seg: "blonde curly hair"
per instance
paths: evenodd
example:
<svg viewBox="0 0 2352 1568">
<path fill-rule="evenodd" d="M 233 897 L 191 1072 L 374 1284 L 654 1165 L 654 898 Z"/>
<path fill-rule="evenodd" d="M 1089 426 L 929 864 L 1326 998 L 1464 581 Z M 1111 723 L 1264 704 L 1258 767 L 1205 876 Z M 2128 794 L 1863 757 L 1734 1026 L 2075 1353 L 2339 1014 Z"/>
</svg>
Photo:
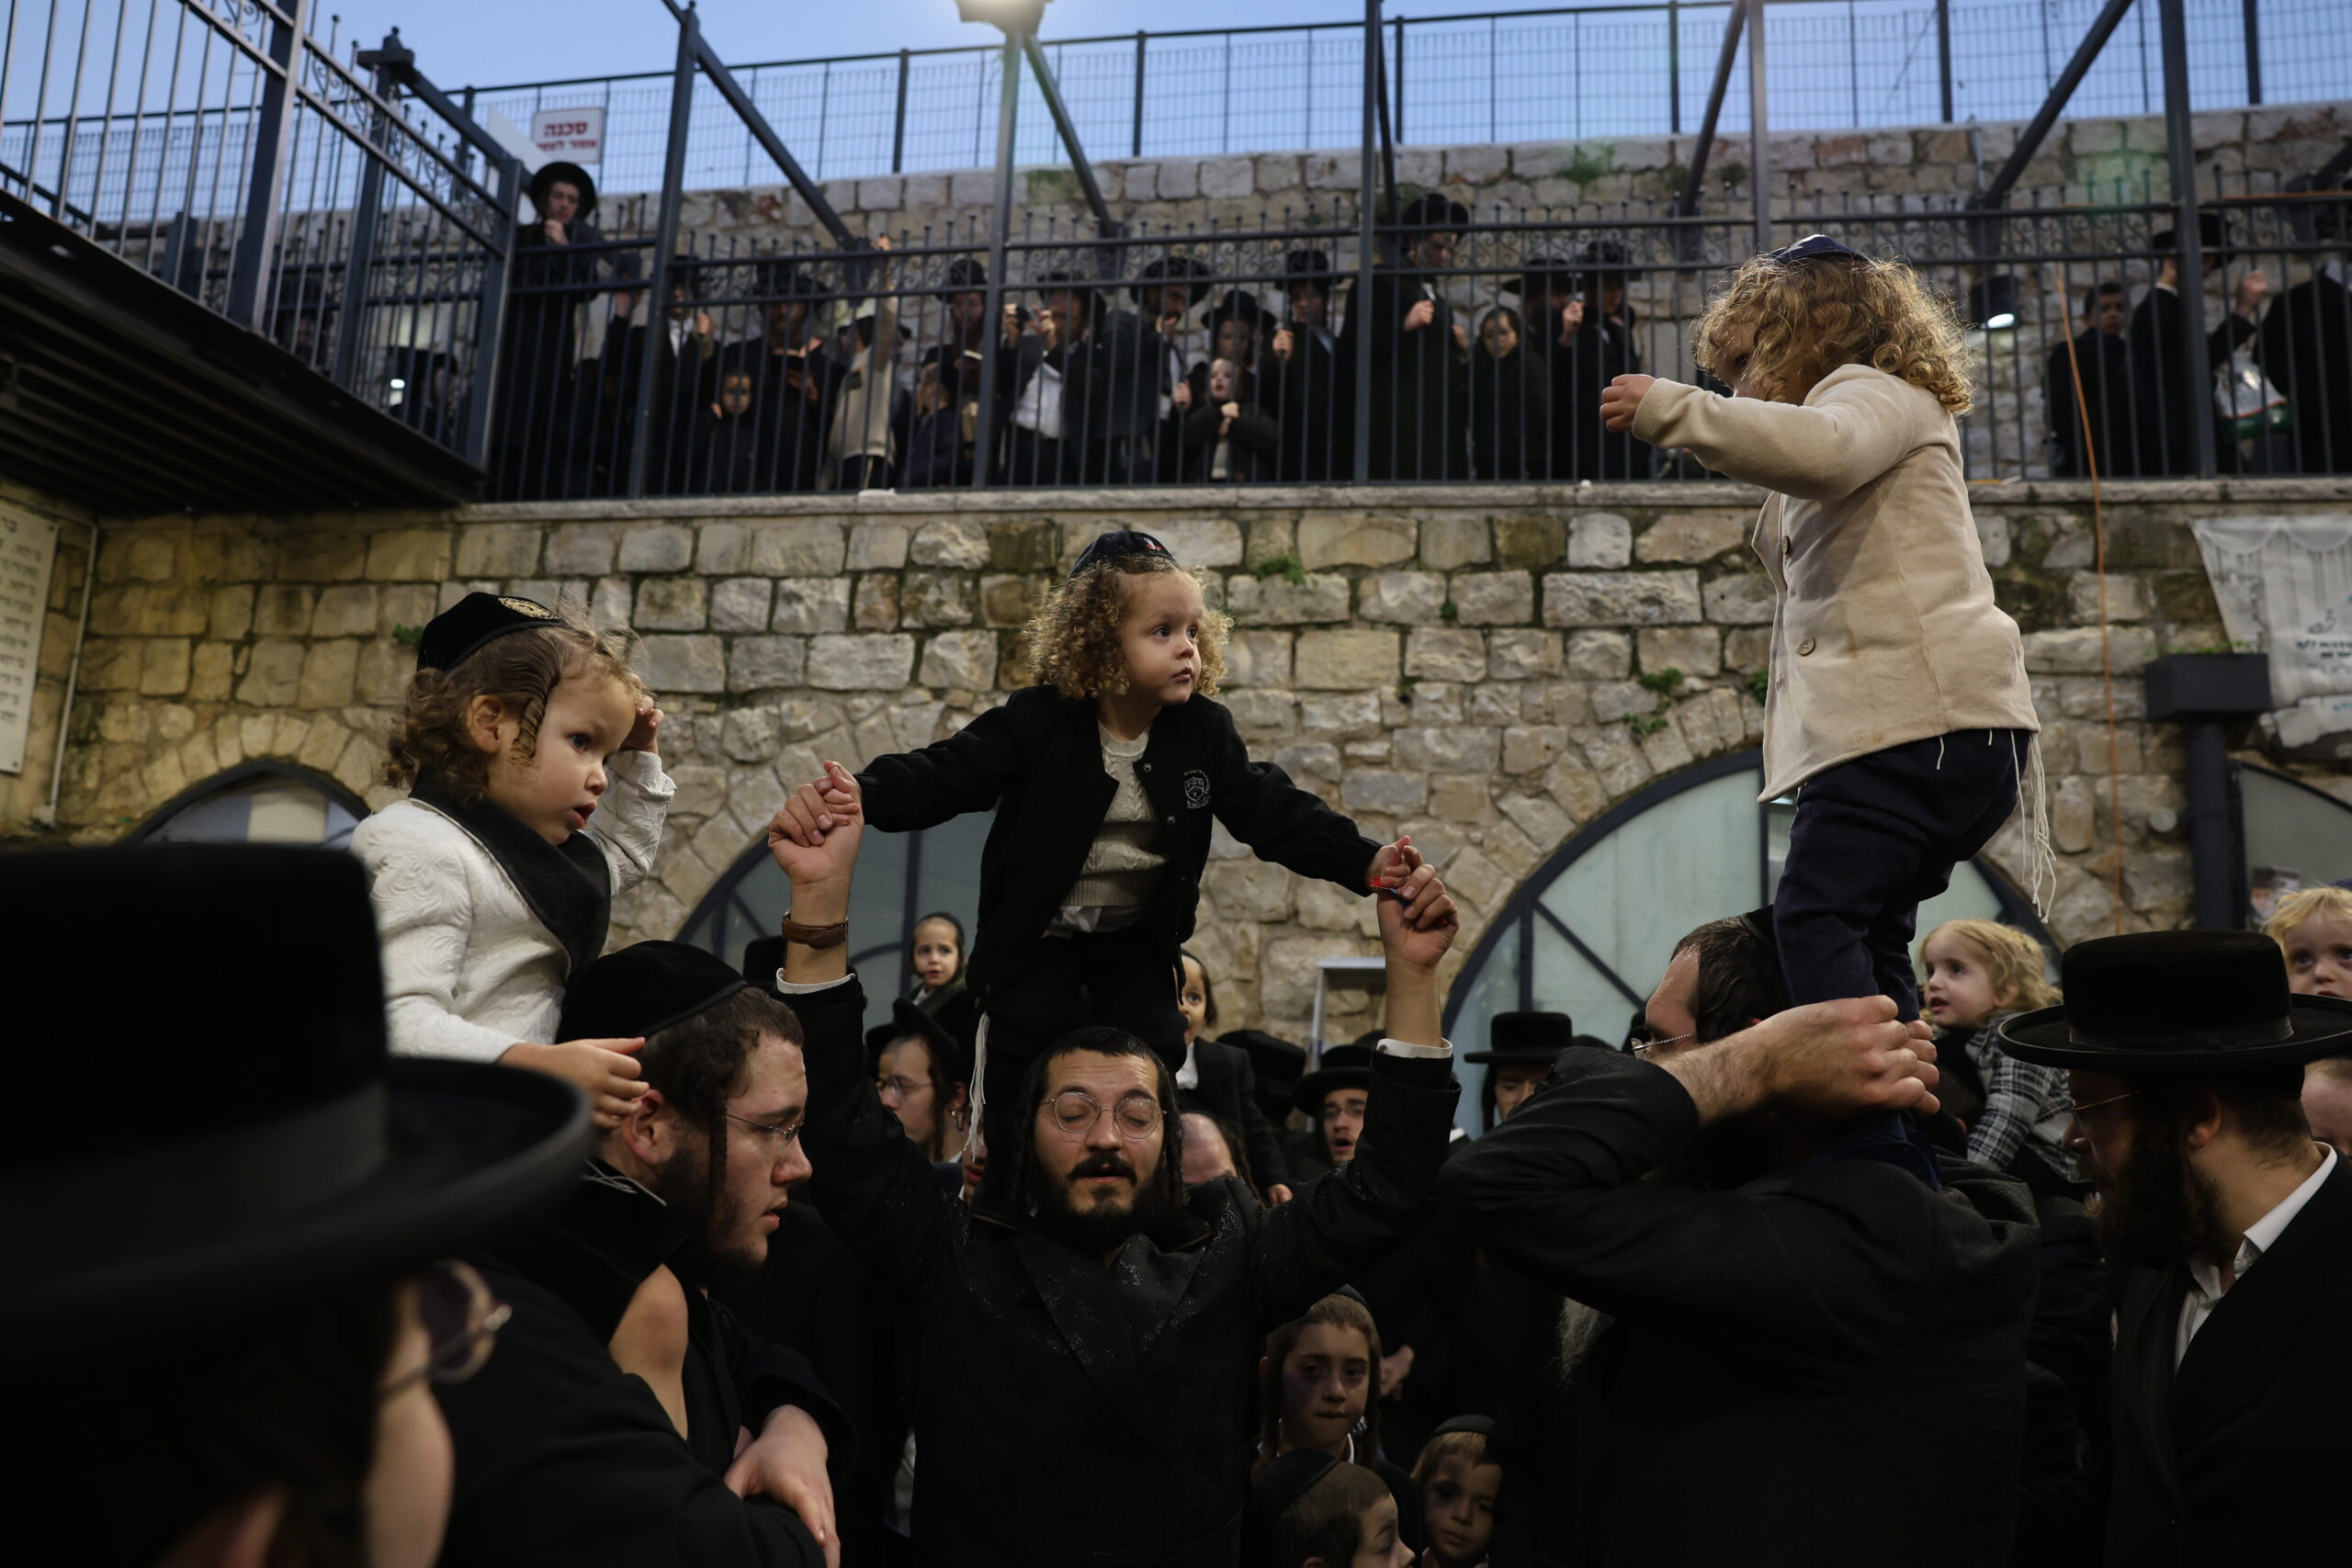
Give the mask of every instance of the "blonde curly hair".
<svg viewBox="0 0 2352 1568">
<path fill-rule="evenodd" d="M 1054 686 L 1064 697 L 1081 698 L 1126 693 L 1130 678 L 1119 632 L 1135 579 L 1173 572 L 1201 589 L 1201 581 L 1165 556 L 1133 556 L 1095 562 L 1057 585 L 1028 624 L 1023 635 L 1037 682 Z M 1227 671 L 1225 649 L 1232 621 L 1221 612 L 1208 606 L 1204 608 L 1200 626 L 1201 667 L 1195 688 L 1200 695 L 1215 696 Z"/>
<path fill-rule="evenodd" d="M 392 784 L 409 788 L 426 773 L 441 780 L 461 798 L 476 798 L 487 790 L 492 757 L 474 744 L 467 728 L 467 714 L 476 697 L 492 696 L 520 716 L 518 733 L 508 756 L 517 763 L 527 763 L 536 753 L 536 740 L 548 701 L 562 680 L 605 679 L 619 684 L 639 706 L 650 697 L 645 684 L 628 663 L 628 635 L 599 626 L 568 607 L 553 622 L 497 637 L 448 671 L 420 670 L 412 677 L 401 709 L 390 732 L 384 778 Z"/>
<path fill-rule="evenodd" d="M 1729 384 L 1740 379 L 1732 357 L 1752 332 L 1745 374 L 1759 398 L 1799 403 L 1826 376 L 1849 364 L 1866 365 L 1924 389 L 1956 418 L 1973 407 L 1972 373 L 1974 357 L 1949 294 L 1925 284 L 1910 266 L 1896 259 L 1821 259 L 1790 262 L 1758 254 L 1738 267 L 1726 289 L 1712 300 L 1694 334 L 1693 357 L 1700 367 Z"/>
<path fill-rule="evenodd" d="M 2032 1010 L 2057 1005 L 2062 998 L 2058 988 L 2047 977 L 2047 954 L 2040 942 L 2024 931 L 1996 920 L 1969 918 L 1946 921 L 1934 928 L 1921 943 L 1922 965 L 1926 947 L 1941 938 L 1961 942 L 1973 952 L 1985 972 L 1996 1006 L 2002 1010 Z"/>
</svg>

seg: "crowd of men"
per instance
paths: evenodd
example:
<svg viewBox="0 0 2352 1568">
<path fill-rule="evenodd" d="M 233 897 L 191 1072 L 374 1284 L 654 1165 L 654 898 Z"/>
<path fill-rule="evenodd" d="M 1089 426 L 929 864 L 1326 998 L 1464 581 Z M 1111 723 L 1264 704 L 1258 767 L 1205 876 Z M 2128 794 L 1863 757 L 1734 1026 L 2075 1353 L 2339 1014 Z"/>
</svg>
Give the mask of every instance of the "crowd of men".
<svg viewBox="0 0 2352 1568">
<path fill-rule="evenodd" d="M 844 930 L 862 829 L 838 826 L 820 843 L 772 836 L 793 916 L 751 974 L 684 944 L 644 942 L 588 964 L 566 989 L 565 1033 L 644 1040 L 642 1102 L 592 1145 L 584 1101 L 554 1080 L 486 1065 L 386 1059 L 376 942 L 359 866 L 326 852 L 195 846 L 20 855 L 8 885 L 47 917 L 24 935 L 34 991 L 33 1119 L 6 1158 L 23 1235 L 0 1304 L 17 1404 L 43 1433 L 12 1490 L 74 1535 L 74 1561 L 144 1564 L 951 1564 L 1225 1568 L 1272 1561 L 1244 1525 L 1291 1447 L 1259 1361 L 1310 1310 L 1378 1323 L 1379 1399 L 1340 1451 L 1402 1489 L 1397 1456 L 1469 1429 L 1503 1456 L 1482 1563 L 1567 1565 L 2290 1562 L 2333 1558 L 2333 1400 L 2351 1383 L 2352 1179 L 2304 1119 L 2301 1064 L 2352 1047 L 2352 1001 L 2290 992 L 2277 945 L 2255 933 L 2165 932 L 2087 942 L 2064 955 L 2065 1003 L 2010 1018 L 2005 1048 L 2069 1072 L 2085 1186 L 2043 1186 L 1968 1162 L 1953 1132 L 1978 1109 L 1883 997 L 1789 1008 L 1769 919 L 1713 920 L 1676 944 L 1626 1050 L 1575 1036 L 1558 1015 L 1506 1015 L 1487 1049 L 1486 1131 L 1461 1141 L 1440 970 L 1453 931 L 1411 925 L 1401 898 L 1443 899 L 1427 867 L 1381 910 L 1385 1025 L 1274 1092 L 1301 1113 L 1288 1198 L 1272 1201 L 1148 1046 L 1113 1029 L 1079 1030 L 1035 1065 L 1010 1148 L 1011 1220 L 991 1219 L 899 1121 L 910 1085 L 877 1091 L 874 1037 Z M 1912 1115 L 1941 1150 L 1932 1182 L 1839 1136 L 1858 1112 Z M 143 985 L 124 990 L 101 932 L 135 921 L 175 937 L 141 946 Z M 136 1437 L 166 1457 L 131 1475 L 94 1461 Z M 209 1089 L 198 1108 L 159 1086 L 194 1070 Z M 1383 1500 L 1382 1542 L 1425 1522 Z"/>
<path fill-rule="evenodd" d="M 594 226 L 596 193 L 586 171 L 555 163 L 534 178 L 537 219 L 522 231 L 503 319 L 494 466 L 506 494 L 546 497 L 621 494 L 637 467 L 648 494 L 741 493 L 1000 484 L 1028 486 L 1328 481 L 1355 475 L 1359 385 L 1371 413 L 1364 468 L 1374 481 L 1577 481 L 1665 477 L 1680 460 L 1601 429 L 1600 394 L 1614 376 L 1643 371 L 1644 319 L 1630 297 L 1642 274 L 1623 240 L 1608 236 L 1533 248 L 1475 318 L 1460 310 L 1467 209 L 1434 192 L 1396 213 L 1362 310 L 1330 248 L 1295 245 L 1270 276 L 1225 280 L 1196 255 L 1148 252 L 1129 280 L 1101 277 L 1086 247 L 1002 288 L 993 322 L 986 264 L 960 255 L 921 281 L 895 276 L 883 248 L 846 257 L 671 258 L 664 307 L 649 305 L 640 247 L 607 242 Z M 2189 385 L 2177 262 L 2167 256 L 2144 288 L 2102 280 L 2084 292 L 2082 332 L 2048 353 L 2043 390 L 2052 475 L 2133 477 L 2196 472 L 2198 421 L 2211 424 L 2220 472 L 2352 472 L 2352 279 L 2339 247 L 2340 212 L 2314 207 L 2312 275 L 2273 299 L 2264 272 L 2248 267 L 2228 285 L 2229 310 L 2208 336 L 2209 385 Z M 403 418 L 446 435 L 461 416 L 445 354 L 402 362 Z M 2239 264 L 2221 220 L 2207 215 L 2206 265 L 2225 276 Z"/>
</svg>

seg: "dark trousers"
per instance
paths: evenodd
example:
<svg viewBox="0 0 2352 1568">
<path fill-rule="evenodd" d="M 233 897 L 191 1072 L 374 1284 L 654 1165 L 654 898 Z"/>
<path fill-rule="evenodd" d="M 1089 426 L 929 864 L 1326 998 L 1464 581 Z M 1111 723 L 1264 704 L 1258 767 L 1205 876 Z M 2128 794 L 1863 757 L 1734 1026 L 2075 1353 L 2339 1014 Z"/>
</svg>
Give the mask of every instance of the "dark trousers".
<svg viewBox="0 0 2352 1568">
<path fill-rule="evenodd" d="M 1883 994 L 1894 999 L 1905 1021 L 1919 1016 L 1911 947 L 1918 905 L 1946 889 L 1954 866 L 1979 852 L 2015 810 L 2030 734 L 2021 730 L 1967 730 L 1889 748 L 1829 768 L 1803 784 L 1774 908 L 1775 932 L 1791 1004 Z"/>
<path fill-rule="evenodd" d="M 838 486 L 841 491 L 853 492 L 867 489 L 889 489 L 891 484 L 892 466 L 888 458 L 869 456 L 860 456 L 842 459 Z"/>
<path fill-rule="evenodd" d="M 996 1207 L 1011 1161 L 997 1155 L 1012 1147 L 1017 1122 L 1036 1111 L 1023 1092 L 1027 1074 L 1040 1055 L 1069 1032 L 1093 1024 L 1110 1026 L 1139 1037 L 1173 1073 L 1184 1061 L 1183 1020 L 1176 1006 L 1180 973 L 1164 929 L 1131 928 L 1124 931 L 1042 938 L 1019 974 L 997 990 L 988 1003 L 982 1130 L 989 1157 L 979 1203 Z"/>
</svg>

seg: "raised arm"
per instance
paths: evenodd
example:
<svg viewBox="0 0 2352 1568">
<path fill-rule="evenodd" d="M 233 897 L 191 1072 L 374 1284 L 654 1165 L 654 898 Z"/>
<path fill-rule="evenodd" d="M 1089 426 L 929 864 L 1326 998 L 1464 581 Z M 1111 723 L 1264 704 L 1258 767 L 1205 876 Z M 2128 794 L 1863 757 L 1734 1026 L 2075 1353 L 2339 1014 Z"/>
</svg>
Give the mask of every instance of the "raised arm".
<svg viewBox="0 0 2352 1568">
<path fill-rule="evenodd" d="M 1019 780 L 1019 748 L 1013 717 L 1003 705 L 982 712 L 955 734 L 914 751 L 886 755 L 870 761 L 859 774 L 865 822 L 887 831 L 907 831 L 931 827 L 960 815 L 991 808 Z"/>
<path fill-rule="evenodd" d="M 1251 847 L 1261 858 L 1303 874 L 1329 881 L 1359 894 L 1369 891 L 1365 877 L 1381 845 L 1361 833 L 1353 821 L 1293 783 L 1280 767 L 1250 759 L 1229 714 L 1222 706 L 1206 703 L 1204 712 L 1211 729 L 1208 741 L 1216 765 L 1210 803 L 1218 819 L 1238 840 Z"/>
<path fill-rule="evenodd" d="M 1835 1348 L 1873 1326 L 1855 1320 L 1869 1303 L 1896 1306 L 1892 1293 L 1869 1282 L 1885 1259 L 1913 1250 L 1917 1205 L 1889 1197 L 1886 1183 L 1914 1179 L 1870 1162 L 1844 1161 L 1800 1194 L 1778 1192 L 1770 1179 L 1723 1191 L 1651 1177 L 1692 1145 L 1702 1128 L 1778 1101 L 1819 1116 L 1825 1104 L 1853 1111 L 1932 1102 L 1902 1025 L 1892 1022 L 1892 1004 L 1877 997 L 1794 1009 L 1724 1042 L 1684 1052 L 1658 1066 L 1597 1050 L 1565 1053 L 1547 1089 L 1448 1162 L 1439 1183 L 1447 1200 L 1464 1210 L 1481 1245 L 1535 1280 L 1605 1313 L 1640 1316 L 1661 1328 L 1747 1335 L 1780 1347 Z"/>
<path fill-rule="evenodd" d="M 605 853 L 616 895 L 633 887 L 650 876 L 663 834 L 667 811 L 678 787 L 650 747 L 618 751 L 606 764 L 610 785 L 586 831 Z"/>
<path fill-rule="evenodd" d="M 864 994 L 847 963 L 846 940 L 818 946 L 787 937 L 783 975 L 786 999 L 802 1021 L 809 1100 L 803 1134 L 812 1169 L 810 1198 L 835 1234 L 866 1266 L 899 1288 L 917 1293 L 931 1289 L 951 1264 L 962 1218 L 937 1187 L 928 1161 L 878 1100 L 864 1051 Z M 790 919 L 800 931 L 846 924 L 856 851 L 863 832 L 854 780 L 836 762 L 828 762 L 826 785 L 806 784 L 777 815 L 770 829 L 771 851 L 792 883 Z"/>
<path fill-rule="evenodd" d="M 1287 1321 L 1405 1243 L 1436 1211 L 1439 1168 L 1444 1164 L 1458 1090 L 1452 1073 L 1452 1052 L 1442 1032 L 1442 991 L 1435 972 L 1457 929 L 1453 906 L 1428 866 L 1413 871 L 1397 897 L 1382 896 L 1380 914 L 1386 976 L 1387 1036 L 1376 1050 L 1364 1132 L 1355 1157 L 1342 1168 L 1297 1187 L 1293 1200 L 1264 1215 L 1250 1255 L 1253 1307 L 1267 1328 Z M 1424 901 L 1423 925 L 1416 928 L 1404 914 L 1414 900 Z"/>
<path fill-rule="evenodd" d="M 1747 398 L 1724 398 L 1679 382 L 1657 379 L 1642 398 L 1631 427 L 1635 437 L 1661 447 L 1688 449 L 1711 469 L 1777 491 L 1818 502 L 1840 499 L 1879 477 L 1923 441 L 1919 390 L 1885 375 L 1837 375 L 1808 406 Z"/>
</svg>

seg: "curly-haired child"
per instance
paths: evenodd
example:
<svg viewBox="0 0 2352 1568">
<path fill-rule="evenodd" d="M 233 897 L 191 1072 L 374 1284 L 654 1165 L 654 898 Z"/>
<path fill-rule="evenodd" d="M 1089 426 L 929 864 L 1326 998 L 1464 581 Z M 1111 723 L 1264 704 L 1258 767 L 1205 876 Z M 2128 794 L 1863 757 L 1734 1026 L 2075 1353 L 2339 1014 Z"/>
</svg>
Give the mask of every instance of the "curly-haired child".
<svg viewBox="0 0 2352 1568">
<path fill-rule="evenodd" d="M 661 716 L 613 637 L 530 600 L 473 592 L 431 621 L 419 641 L 417 667 L 390 739 L 386 778 L 412 791 L 358 825 L 351 846 L 368 868 L 381 936 L 391 1049 L 400 1054 L 494 1060 L 561 1077 L 589 1094 L 599 1126 L 612 1127 L 643 1089 L 632 1054 L 641 1040 L 555 1040 L 566 980 L 603 950 L 613 897 L 650 874 L 674 787 L 655 753 Z"/>
<path fill-rule="evenodd" d="M 2061 996 L 2046 976 L 2046 956 L 2040 943 L 2023 931 L 1994 919 L 1964 919 L 1942 922 L 1928 934 L 1920 948 L 1924 1009 L 1948 1064 L 1957 1052 L 1981 1085 L 1984 1105 L 1968 1128 L 1967 1156 L 1980 1165 L 2007 1169 L 2025 1151 L 2063 1181 L 2074 1180 L 2076 1163 L 2063 1143 L 2072 1118 L 2067 1076 L 2060 1069 L 2021 1062 L 1999 1048 L 1999 1024 L 2015 1013 L 2057 1005 Z"/>
<path fill-rule="evenodd" d="M 1385 848 L 1272 765 L 1251 761 L 1227 710 L 1209 699 L 1224 673 L 1227 618 L 1206 606 L 1202 586 L 1149 535 L 1118 530 L 1093 540 L 1030 624 L 1026 640 L 1037 681 L 947 739 L 913 752 L 876 758 L 858 774 L 865 822 L 887 831 L 922 829 L 969 811 L 997 810 L 982 857 L 977 931 L 966 970 L 968 990 L 981 1012 L 979 1101 L 988 1145 L 1012 1147 L 1012 1100 L 1030 1061 L 1061 1033 L 1090 1023 L 1113 1024 L 1146 1041 L 1173 1071 L 1184 1059 L 1185 1021 L 1179 1009 L 1179 946 L 1193 931 L 1214 820 L 1270 861 L 1363 895 L 1420 863 L 1407 840 Z"/>
<path fill-rule="evenodd" d="M 1983 849 L 2024 798 L 2032 816 L 2036 892 L 2048 864 L 2033 706 L 2017 625 L 1996 606 L 1965 489 L 1955 417 L 1971 407 L 1968 349 L 1951 309 L 1900 261 L 1874 260 L 1822 235 L 1747 261 L 1699 323 L 1695 360 L 1732 387 L 1731 399 L 1651 376 L 1618 376 L 1603 395 L 1603 423 L 1661 446 L 1686 448 L 1710 468 L 1769 490 L 1752 537 L 1776 596 L 1764 729 L 1764 800 L 1802 789 L 1774 910 L 1775 932 L 1792 1004 L 1883 993 L 1906 1021 L 1918 1017 L 1910 947 L 1918 904 L 1944 889 L 1953 867 Z M 1936 1179 L 1925 1145 L 1906 1134 L 1883 1156 Z"/>
</svg>

